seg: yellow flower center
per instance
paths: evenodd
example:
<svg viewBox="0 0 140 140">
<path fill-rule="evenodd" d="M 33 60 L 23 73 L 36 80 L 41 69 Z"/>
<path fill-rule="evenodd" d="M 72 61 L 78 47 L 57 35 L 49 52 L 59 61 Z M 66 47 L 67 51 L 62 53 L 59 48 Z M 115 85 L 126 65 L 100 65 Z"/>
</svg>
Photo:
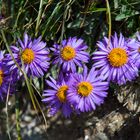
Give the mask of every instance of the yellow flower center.
<svg viewBox="0 0 140 140">
<path fill-rule="evenodd" d="M 56 95 L 58 98 L 60 102 L 65 102 L 66 100 L 66 91 L 68 90 L 68 86 L 66 85 L 61 86 L 58 90 L 58 91 Z"/>
<path fill-rule="evenodd" d="M 85 81 L 79 83 L 77 88 L 78 94 L 82 94 L 81 95 L 86 97 L 87 96 L 90 94 L 93 89 L 93 85 L 92 87 L 91 83 L 87 82 L 83 82 Z"/>
<path fill-rule="evenodd" d="M 124 49 L 120 48 L 116 48 L 112 49 L 108 56 L 108 59 L 110 63 L 113 67 L 119 67 L 127 63 L 128 57 L 127 53 Z"/>
<path fill-rule="evenodd" d="M 33 50 L 28 48 L 27 48 L 22 52 L 21 57 L 24 62 L 24 63 L 29 64 L 33 61 L 35 56 Z"/>
<path fill-rule="evenodd" d="M 3 72 L 4 71 L 0 70 L 0 87 L 2 85 L 3 81 Z"/>
<path fill-rule="evenodd" d="M 138 48 L 138 52 L 140 53 L 140 48 Z"/>
<path fill-rule="evenodd" d="M 65 46 L 61 51 L 61 56 L 64 60 L 68 61 L 74 58 L 76 54 L 75 49 L 70 46 Z"/>
</svg>

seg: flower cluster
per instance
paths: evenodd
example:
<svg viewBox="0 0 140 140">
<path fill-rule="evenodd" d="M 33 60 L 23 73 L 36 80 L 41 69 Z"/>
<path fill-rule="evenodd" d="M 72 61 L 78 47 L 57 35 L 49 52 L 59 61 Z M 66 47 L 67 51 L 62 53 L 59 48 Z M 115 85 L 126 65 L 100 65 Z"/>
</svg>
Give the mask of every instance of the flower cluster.
<svg viewBox="0 0 140 140">
<path fill-rule="evenodd" d="M 61 81 L 56 81 L 51 77 L 49 78 L 51 79 L 46 81 L 47 83 L 50 87 L 50 89 L 45 90 L 43 96 L 45 97 L 42 101 L 48 103 L 48 107 L 52 107 L 50 109 L 50 114 L 53 115 L 60 109 L 61 109 L 65 117 L 69 117 L 72 112 L 73 111 L 78 113 L 82 112 L 86 112 L 97 109 L 96 108 L 96 105 L 99 105 L 103 103 L 104 102 L 104 98 L 107 96 L 108 82 L 104 82 L 100 76 L 98 76 L 98 72 L 93 68 L 88 72 L 88 71 L 87 67 L 84 67 L 83 72 L 79 74 L 80 73 L 74 73 L 70 74 L 68 79 L 66 81 L 63 77 L 59 79 Z"/>
<path fill-rule="evenodd" d="M 51 75 L 46 81 L 46 88 L 43 93 L 43 97 L 42 101 L 46 104 L 49 111 L 50 115 L 55 115 L 60 109 L 65 117 L 69 117 L 73 112 L 79 114 L 82 112 L 88 112 L 94 110 L 104 102 L 105 97 L 107 97 L 109 85 L 110 82 L 116 83 L 120 85 L 126 84 L 127 81 L 131 81 L 135 79 L 138 75 L 138 71 L 140 67 L 140 36 L 137 32 L 137 39 L 125 38 L 122 34 L 118 37 L 116 33 L 109 40 L 106 36 L 102 40 L 97 42 L 97 50 L 93 52 L 91 58 L 87 50 L 88 46 L 84 42 L 84 40 L 75 37 L 71 37 L 66 40 L 64 40 L 59 44 L 55 44 L 51 47 L 46 47 L 46 43 L 42 41 L 40 37 L 36 39 L 31 39 L 25 32 L 23 40 L 19 39 L 16 44 L 10 47 L 12 54 L 4 54 L 0 51 L 0 95 L 2 99 L 2 95 L 8 91 L 10 94 L 12 90 L 9 90 L 10 84 L 14 83 L 22 78 L 23 80 L 23 75 L 22 71 L 26 73 L 28 77 L 42 77 L 46 73 L 50 71 L 48 69 L 52 61 L 52 64 L 57 66 L 57 71 L 59 74 L 55 80 Z M 86 65 L 92 60 L 93 64 L 89 70 Z"/>
</svg>

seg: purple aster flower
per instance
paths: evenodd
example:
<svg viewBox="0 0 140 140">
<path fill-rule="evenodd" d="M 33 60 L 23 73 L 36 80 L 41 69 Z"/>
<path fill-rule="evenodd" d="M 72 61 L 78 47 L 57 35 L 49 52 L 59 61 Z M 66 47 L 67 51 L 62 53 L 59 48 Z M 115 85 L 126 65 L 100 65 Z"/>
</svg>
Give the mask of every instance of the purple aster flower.
<svg viewBox="0 0 140 140">
<path fill-rule="evenodd" d="M 49 66 L 48 59 L 49 61 L 48 55 L 49 53 L 46 48 L 45 49 L 46 43 L 42 41 L 41 42 L 41 37 L 37 38 L 32 41 L 30 37 L 25 33 L 24 36 L 24 40 L 22 41 L 19 39 L 16 46 L 11 46 L 11 49 L 14 57 L 17 62 L 22 69 L 22 60 L 24 64 L 24 69 L 23 69 L 28 75 L 32 75 L 34 77 L 40 77 L 44 75 L 44 72 L 46 72 Z M 7 54 L 6 59 L 7 65 L 10 66 L 10 70 L 13 70 L 15 73 L 17 70 L 17 74 L 21 76 L 22 74 L 17 67 L 12 58 L 10 54 Z M 20 48 L 17 47 L 19 44 Z"/>
<path fill-rule="evenodd" d="M 7 67 L 3 61 L 4 57 L 4 55 L 2 51 L 0 51 L 0 97 L 2 100 L 4 96 L 5 98 L 8 93 L 11 94 L 12 91 L 11 87 L 12 89 L 13 84 L 12 77 L 12 73 L 9 72 L 9 68 Z"/>
<path fill-rule="evenodd" d="M 138 31 L 137 34 L 136 32 L 137 38 L 139 40 L 133 39 L 128 39 L 128 46 L 130 50 L 130 54 L 133 61 L 134 59 L 133 63 L 139 68 L 140 68 L 140 35 Z"/>
<path fill-rule="evenodd" d="M 104 39 L 102 42 L 100 41 L 97 43 L 98 49 L 99 50 L 93 53 L 93 58 L 92 58 L 95 63 L 94 66 L 97 68 L 99 68 L 99 74 L 103 75 L 105 80 L 106 78 L 108 81 L 112 81 L 117 83 L 120 85 L 124 84 L 127 82 L 125 81 L 130 81 L 134 79 L 137 75 L 138 77 L 138 71 L 137 67 L 133 64 L 133 61 L 130 56 L 130 51 L 128 47 L 128 43 L 122 35 L 121 33 L 119 39 L 116 34 L 115 32 L 115 34 L 111 39 L 109 45 L 108 43 L 109 41 L 105 36 Z"/>
<path fill-rule="evenodd" d="M 55 44 L 53 48 L 50 49 L 54 52 L 53 55 L 55 57 L 53 62 L 54 64 L 58 64 L 62 66 L 63 71 L 70 71 L 75 72 L 76 70 L 76 66 L 78 66 L 82 67 L 83 62 L 87 63 L 89 59 L 89 54 L 86 52 L 85 51 L 88 47 L 89 46 L 85 45 L 82 39 L 78 39 L 75 37 L 71 38 L 71 37 L 67 40 L 63 40 L 61 44 L 62 45 Z"/>
<path fill-rule="evenodd" d="M 4 52 L 2 51 L 0 51 L 0 62 L 2 62 L 4 57 Z"/>
<path fill-rule="evenodd" d="M 45 97 L 42 101 L 48 104 L 48 106 L 50 109 L 50 115 L 54 115 L 59 111 L 57 110 L 61 109 L 63 114 L 65 117 L 69 117 L 72 111 L 71 107 L 67 99 L 67 97 L 69 86 L 68 81 L 67 83 L 61 78 L 62 79 L 58 82 L 56 81 L 51 77 L 49 78 L 51 79 L 46 81 L 47 83 L 51 88 L 52 89 L 48 89 L 44 90 L 44 92 L 43 96 Z"/>
<path fill-rule="evenodd" d="M 97 71 L 96 72 L 94 67 L 93 67 L 88 74 L 87 69 L 88 68 L 84 67 L 84 70 L 82 74 L 73 74 L 73 79 L 75 79 L 71 85 L 68 92 L 70 92 L 69 93 L 67 97 L 68 101 L 72 104 L 76 111 L 77 110 L 78 110 L 82 112 L 86 112 L 91 111 L 96 109 L 96 105 L 100 105 L 104 102 L 104 98 L 108 95 L 107 94 L 106 90 L 108 90 L 108 82 L 106 82 L 102 81 L 102 77 L 100 76 L 98 76 L 98 72 Z"/>
</svg>

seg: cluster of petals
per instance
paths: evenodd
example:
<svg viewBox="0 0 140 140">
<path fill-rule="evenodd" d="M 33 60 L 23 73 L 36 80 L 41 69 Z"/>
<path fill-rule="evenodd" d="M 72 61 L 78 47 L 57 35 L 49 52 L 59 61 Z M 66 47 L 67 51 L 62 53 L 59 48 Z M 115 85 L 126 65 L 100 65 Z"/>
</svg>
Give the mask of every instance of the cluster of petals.
<svg viewBox="0 0 140 140">
<path fill-rule="evenodd" d="M 10 48 L 12 52 L 12 55 L 10 54 L 9 53 L 4 55 L 4 54 L 1 50 L 0 55 L 0 97 L 2 98 L 9 93 L 10 94 L 12 93 L 14 88 L 12 88 L 15 83 L 23 77 L 23 72 L 24 72 L 28 75 L 26 76 L 31 76 L 32 78 L 36 77 L 40 77 L 44 75 L 47 71 L 49 67 L 49 61 L 50 59 L 48 55 L 49 55 L 49 52 L 46 46 L 46 43 L 42 41 L 41 42 L 41 37 L 32 40 L 31 37 L 24 33 L 24 35 L 23 40 L 19 39 L 18 40 L 15 45 L 11 45 Z"/>
<path fill-rule="evenodd" d="M 103 77 L 98 76 L 98 71 L 95 70 L 95 68 L 93 68 L 88 72 L 87 66 L 86 68 L 85 66 L 82 73 L 72 73 L 69 75 L 69 79 L 65 80 L 65 78 L 63 78 L 63 76 L 57 81 L 51 77 L 49 78 L 51 79 L 46 81 L 47 85 L 51 88 L 44 90 L 43 96 L 44 96 L 43 102 L 45 102 L 46 103 L 48 108 L 50 108 L 50 115 L 53 115 L 56 114 L 60 109 L 65 117 L 69 117 L 72 112 L 75 112 L 79 114 L 81 112 L 88 112 L 96 109 L 96 105 L 97 106 L 101 105 L 104 101 L 104 99 L 107 95 L 108 86 L 108 82 L 103 81 L 102 78 Z"/>
<path fill-rule="evenodd" d="M 129 39 L 125 38 L 121 33 L 118 37 L 116 33 L 109 39 L 105 36 L 102 41 L 98 41 L 97 44 L 98 49 L 92 54 L 92 59 L 94 63 L 90 71 L 85 67 L 81 64 L 89 62 L 89 58 L 88 53 L 84 51 L 87 49 L 86 45 L 82 46 L 83 43 L 81 39 L 71 38 L 67 40 L 62 41 L 62 45 L 55 44 L 53 48 L 51 48 L 54 54 L 54 64 L 59 64 L 61 72 L 65 73 L 65 75 L 57 81 L 51 79 L 51 84 L 48 80 L 47 84 L 51 88 L 45 90 L 43 95 L 44 97 L 43 102 L 47 103 L 47 107 L 50 108 L 50 114 L 53 115 L 59 110 L 63 110 L 62 111 L 65 117 L 69 117 L 72 112 L 80 113 L 81 112 L 86 112 L 91 111 L 96 109 L 96 106 L 100 106 L 104 101 L 104 100 L 107 95 L 107 91 L 109 86 L 109 82 L 113 82 L 119 85 L 126 84 L 127 81 L 131 81 L 135 79 L 138 75 L 138 71 L 140 63 L 139 54 L 140 40 L 140 36 L 137 35 L 138 40 L 134 39 Z M 67 86 L 67 90 L 63 92 L 63 97 L 65 97 L 65 102 L 60 99 L 59 95 L 59 91 L 62 85 L 61 81 L 65 80 L 66 73 L 68 82 Z M 83 73 L 78 73 L 76 66 L 82 66 L 83 70 Z M 66 50 L 66 55 L 63 54 L 63 50 L 68 47 L 68 50 Z M 80 47 L 84 52 L 81 53 Z M 80 57 L 75 57 L 79 55 L 80 53 Z M 78 48 L 80 50 L 75 50 Z"/>
<path fill-rule="evenodd" d="M 78 39 L 75 37 L 71 38 L 71 37 L 67 40 L 63 40 L 60 45 L 58 44 L 54 44 L 52 48 L 51 49 L 53 52 L 54 60 L 53 58 L 53 63 L 58 65 L 61 66 L 63 71 L 66 72 L 70 71 L 72 72 L 76 72 L 76 66 L 83 67 L 83 62 L 86 63 L 90 62 L 89 61 L 89 53 L 85 51 L 88 47 L 84 42 L 82 39 Z"/>
<path fill-rule="evenodd" d="M 138 75 L 138 71 L 140 67 L 140 36 L 138 32 L 136 39 L 125 38 L 121 33 L 119 36 L 116 33 L 108 39 L 107 37 L 104 37 L 103 40 L 97 42 L 97 50 L 94 51 L 91 60 L 89 54 L 87 50 L 88 48 L 83 39 L 79 39 L 75 37 L 71 37 L 66 40 L 64 40 L 59 44 L 54 44 L 51 48 L 47 47 L 45 42 L 43 41 L 41 37 L 33 39 L 25 33 L 24 34 L 23 40 L 19 39 L 18 40 L 15 45 L 11 45 L 10 48 L 13 54 L 4 54 L 1 50 L 0 55 L 0 96 L 2 99 L 4 94 L 11 93 L 12 90 L 9 89 L 9 85 L 14 83 L 22 78 L 23 76 L 22 70 L 26 73 L 28 77 L 42 77 L 46 73 L 47 73 L 50 66 L 50 62 L 58 68 L 56 71 L 59 73 L 56 80 L 51 75 L 47 81 L 46 79 L 46 88 L 43 93 L 43 97 L 42 101 L 46 104 L 49 111 L 50 115 L 55 115 L 60 109 L 65 117 L 69 117 L 73 112 L 79 114 L 82 112 L 87 112 L 95 110 L 97 106 L 99 106 L 103 103 L 108 93 L 109 83 L 112 82 L 116 83 L 120 85 L 126 84 L 127 81 L 131 81 L 135 79 Z M 89 70 L 86 65 L 91 61 L 93 61 L 93 65 Z M 79 71 L 79 67 L 83 71 L 81 72 Z"/>
<path fill-rule="evenodd" d="M 128 46 L 130 50 L 130 54 L 131 58 L 132 59 L 134 64 L 136 65 L 139 70 L 140 66 L 140 35 L 138 31 L 136 34 L 136 37 L 138 38 L 134 39 L 129 39 L 129 41 Z"/>
<path fill-rule="evenodd" d="M 98 69 L 99 74 L 103 76 L 104 78 L 104 80 L 111 81 L 120 85 L 126 84 L 127 81 L 131 81 L 137 77 L 138 75 L 138 68 L 134 62 L 135 57 L 134 57 L 133 53 L 130 48 L 131 47 L 137 46 L 136 43 L 136 41 L 132 41 L 134 40 L 124 38 L 122 34 L 120 34 L 120 38 L 119 36 L 118 38 L 116 32 L 115 35 L 111 37 L 110 41 L 108 38 L 104 37 L 104 39 L 103 40 L 98 42 L 97 44 L 98 48 L 98 50 L 93 53 L 93 55 L 92 59 L 94 62 L 93 66 L 97 69 Z"/>
<path fill-rule="evenodd" d="M 2 51 L 0 51 L 0 99 L 3 100 L 3 98 L 7 96 L 7 94 L 11 94 L 13 90 L 13 85 L 14 85 L 13 81 L 14 81 L 13 73 L 9 71 L 9 69 L 4 61 L 4 52 Z"/>
<path fill-rule="evenodd" d="M 85 50 L 88 48 L 87 46 L 82 39 L 78 39 L 75 37 L 71 38 L 71 36 L 68 40 L 64 40 L 59 44 L 55 44 L 51 49 L 52 52 L 53 50 L 53 64 L 55 64 L 59 66 L 60 70 L 60 74 L 58 80 L 56 80 L 51 77 L 49 78 L 51 79 L 46 81 L 47 85 L 47 87 L 49 86 L 50 88 L 45 89 L 43 95 L 44 97 L 43 102 L 47 104 L 47 108 L 49 108 L 50 115 L 56 114 L 60 109 L 65 117 L 69 117 L 72 112 L 75 112 L 79 114 L 81 112 L 88 112 L 96 109 L 96 105 L 97 106 L 101 105 L 104 101 L 104 99 L 107 95 L 108 86 L 108 82 L 103 81 L 103 77 L 98 75 L 98 71 L 96 71 L 94 67 L 90 70 L 85 66 L 85 63 L 88 63 L 90 58 L 89 53 Z M 79 66 L 83 69 L 83 73 L 78 73 L 77 70 Z"/>
<path fill-rule="evenodd" d="M 44 46 L 46 46 L 46 43 L 42 41 L 41 42 L 41 37 L 37 38 L 38 39 L 31 40 L 31 38 L 25 33 L 24 35 L 23 42 L 20 38 L 18 41 L 16 44 L 17 45 L 12 45 L 10 48 L 12 52 L 12 54 L 15 60 L 21 68 L 28 76 L 36 77 L 40 77 L 44 75 L 44 72 L 46 72 L 49 66 L 49 59 L 48 55 L 49 53 L 48 49 Z M 7 54 L 5 59 L 5 63 L 6 61 L 8 67 L 10 67 L 10 70 L 15 72 L 19 78 L 23 75 L 23 74 L 19 68 L 18 68 L 13 59 L 11 55 L 9 54 Z"/>
</svg>

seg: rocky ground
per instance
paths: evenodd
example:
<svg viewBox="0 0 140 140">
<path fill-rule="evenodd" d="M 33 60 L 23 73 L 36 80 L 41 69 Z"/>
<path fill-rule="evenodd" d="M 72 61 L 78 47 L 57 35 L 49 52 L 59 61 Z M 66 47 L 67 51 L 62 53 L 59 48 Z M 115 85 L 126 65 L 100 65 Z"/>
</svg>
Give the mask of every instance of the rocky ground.
<svg viewBox="0 0 140 140">
<path fill-rule="evenodd" d="M 125 86 L 119 87 L 115 91 L 110 89 L 109 95 L 105 102 L 102 106 L 98 107 L 96 111 L 89 113 L 82 114 L 78 116 L 73 116 L 69 119 L 63 118 L 59 112 L 55 117 L 50 117 L 46 115 L 47 119 L 47 125 L 45 128 L 44 122 L 40 114 L 37 118 L 35 111 L 31 107 L 31 105 L 25 106 L 26 110 L 21 113 L 21 133 L 23 140 L 140 140 L 140 121 L 139 117 L 140 113 L 140 105 L 139 107 L 140 99 L 140 93 L 139 78 L 136 82 L 130 83 Z M 15 116 L 13 111 L 13 116 L 12 114 L 9 121 L 10 123 L 10 133 L 13 140 L 17 139 L 16 138 L 15 121 Z M 1 131 L 0 136 L 0 140 L 7 140 L 5 129 L 6 131 L 6 127 L 2 117 L 4 110 L 4 108 L 2 114 L 1 112 L 1 117 L 0 121 L 1 125 L 0 129 Z"/>
</svg>

